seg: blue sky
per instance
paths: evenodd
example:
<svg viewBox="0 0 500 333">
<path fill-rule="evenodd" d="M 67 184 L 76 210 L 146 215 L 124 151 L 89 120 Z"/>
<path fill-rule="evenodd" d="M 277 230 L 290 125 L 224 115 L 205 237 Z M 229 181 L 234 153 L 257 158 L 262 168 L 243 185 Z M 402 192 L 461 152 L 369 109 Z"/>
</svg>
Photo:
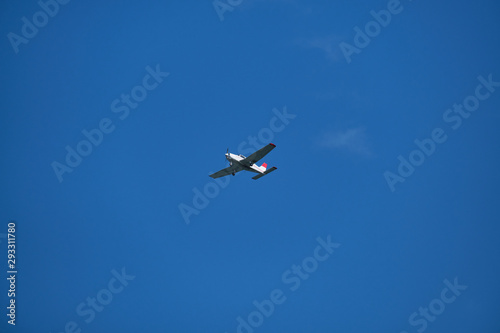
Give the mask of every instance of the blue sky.
<svg viewBox="0 0 500 333">
<path fill-rule="evenodd" d="M 15 219 L 17 269 L 16 326 L 7 325 L 8 283 L 2 282 L 0 332 L 319 332 L 498 332 L 500 231 L 498 210 L 500 91 L 499 4 L 492 0 L 468 1 L 344 1 L 330 2 L 291 0 L 222 2 L 222 19 L 211 1 L 104 4 L 96 1 L 59 3 L 42 1 L 53 15 L 37 14 L 44 8 L 35 1 L 3 3 L 0 16 L 4 38 L 1 47 L 0 150 L 2 154 L 0 180 L 2 269 L 6 277 L 6 223 Z M 262 160 L 279 170 L 255 182 L 247 172 L 215 182 L 207 175 L 226 166 L 224 151 L 251 150 L 251 137 L 263 147 L 269 134 L 277 148 Z M 365 34 L 368 23 L 369 44 L 360 46 L 356 26 Z M 68 149 L 87 155 L 66 162 Z M 347 60 L 340 45 L 358 48 Z M 384 26 L 375 22 L 371 10 L 386 18 Z M 35 18 L 39 25 L 36 35 L 28 26 Z"/>
</svg>

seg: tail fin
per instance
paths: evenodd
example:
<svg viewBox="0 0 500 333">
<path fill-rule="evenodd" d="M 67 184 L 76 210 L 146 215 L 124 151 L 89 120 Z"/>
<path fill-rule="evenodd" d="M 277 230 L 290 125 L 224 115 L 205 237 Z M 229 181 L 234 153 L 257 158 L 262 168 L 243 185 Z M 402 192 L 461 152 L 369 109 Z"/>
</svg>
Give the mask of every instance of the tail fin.
<svg viewBox="0 0 500 333">
<path fill-rule="evenodd" d="M 265 163 L 263 163 L 261 167 L 261 169 L 262 167 L 265 172 L 267 168 L 267 164 Z"/>
</svg>

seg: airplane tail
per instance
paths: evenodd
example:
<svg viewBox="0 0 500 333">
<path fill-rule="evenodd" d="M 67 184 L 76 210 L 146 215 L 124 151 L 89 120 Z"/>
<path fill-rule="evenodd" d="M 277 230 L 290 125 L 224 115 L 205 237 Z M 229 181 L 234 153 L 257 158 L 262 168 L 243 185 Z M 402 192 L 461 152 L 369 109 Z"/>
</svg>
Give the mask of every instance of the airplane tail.
<svg viewBox="0 0 500 333">
<path fill-rule="evenodd" d="M 267 167 L 267 164 L 265 163 L 264 162 L 260 168 L 264 170 L 262 171 L 266 171 Z"/>
<path fill-rule="evenodd" d="M 264 176 L 277 169 L 276 167 L 271 167 L 273 168 L 268 169 L 264 172 L 253 177 L 251 178 L 254 179 L 258 179 Z"/>
</svg>

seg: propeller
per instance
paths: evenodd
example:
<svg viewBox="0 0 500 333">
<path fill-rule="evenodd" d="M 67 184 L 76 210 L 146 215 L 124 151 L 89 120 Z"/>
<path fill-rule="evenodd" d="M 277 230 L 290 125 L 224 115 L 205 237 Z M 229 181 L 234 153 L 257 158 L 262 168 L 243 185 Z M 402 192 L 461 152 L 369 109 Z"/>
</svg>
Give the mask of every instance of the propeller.
<svg viewBox="0 0 500 333">
<path fill-rule="evenodd" d="M 225 160 L 230 163 L 228 164 L 231 165 L 231 163 L 227 158 L 227 157 L 229 153 L 229 149 L 228 147 L 225 155 Z"/>
</svg>

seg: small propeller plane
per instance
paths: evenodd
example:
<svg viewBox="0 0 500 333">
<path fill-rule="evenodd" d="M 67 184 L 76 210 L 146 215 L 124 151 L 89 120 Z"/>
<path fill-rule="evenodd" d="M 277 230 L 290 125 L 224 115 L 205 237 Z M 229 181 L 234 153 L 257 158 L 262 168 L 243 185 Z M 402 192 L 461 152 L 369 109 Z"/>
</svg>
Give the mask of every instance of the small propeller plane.
<svg viewBox="0 0 500 333">
<path fill-rule="evenodd" d="M 272 150 L 276 147 L 274 144 L 270 143 L 269 144 L 255 152 L 247 157 L 230 153 L 228 149 L 225 155 L 226 159 L 230 162 L 230 166 L 217 172 L 210 175 L 214 179 L 232 174 L 234 176 L 236 173 L 244 170 L 256 173 L 259 173 L 251 179 L 258 179 L 268 174 L 277 169 L 278 168 L 274 167 L 267 169 L 267 165 L 268 164 L 264 163 L 260 166 L 254 165 Z"/>
</svg>

